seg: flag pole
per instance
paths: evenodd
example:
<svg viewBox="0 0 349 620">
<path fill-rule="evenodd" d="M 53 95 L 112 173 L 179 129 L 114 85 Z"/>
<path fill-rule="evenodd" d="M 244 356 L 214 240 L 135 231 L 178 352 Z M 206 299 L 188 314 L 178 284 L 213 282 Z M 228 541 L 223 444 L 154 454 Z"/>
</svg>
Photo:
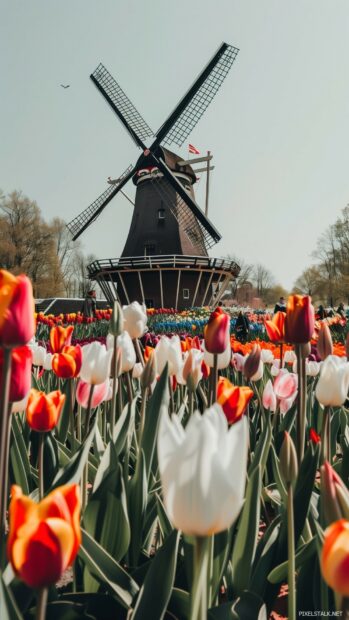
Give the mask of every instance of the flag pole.
<svg viewBox="0 0 349 620">
<path fill-rule="evenodd" d="M 209 185 L 210 165 L 210 158 L 211 152 L 207 150 L 207 161 L 206 180 L 206 190 L 205 209 L 205 215 L 207 218 L 208 214 L 209 196 Z"/>
</svg>

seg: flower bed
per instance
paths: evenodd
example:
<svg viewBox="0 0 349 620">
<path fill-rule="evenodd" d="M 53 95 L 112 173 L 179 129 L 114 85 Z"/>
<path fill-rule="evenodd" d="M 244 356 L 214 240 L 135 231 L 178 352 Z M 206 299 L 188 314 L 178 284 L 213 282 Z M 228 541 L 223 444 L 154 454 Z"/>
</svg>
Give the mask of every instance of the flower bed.
<svg viewBox="0 0 349 620">
<path fill-rule="evenodd" d="M 313 308 L 308 297 L 291 296 L 286 315 L 249 317 L 260 335 L 242 343 L 234 337 L 234 317 L 218 308 L 211 315 L 206 308 L 184 313 L 146 311 L 138 304 L 115 308 L 111 317 L 101 316 L 91 323 L 69 316 L 38 318 L 37 335 L 42 343 L 34 342 L 31 288 L 27 279 L 0 272 L 0 443 L 0 497 L 1 541 L 6 540 L 7 560 L 2 552 L 1 611 L 7 618 L 84 617 L 96 620 L 162 618 L 184 620 L 275 617 L 281 601 L 289 619 L 301 612 L 346 613 L 349 590 L 349 438 L 347 399 L 349 384 L 349 368 L 343 343 L 334 345 L 327 323 L 315 323 Z"/>
</svg>

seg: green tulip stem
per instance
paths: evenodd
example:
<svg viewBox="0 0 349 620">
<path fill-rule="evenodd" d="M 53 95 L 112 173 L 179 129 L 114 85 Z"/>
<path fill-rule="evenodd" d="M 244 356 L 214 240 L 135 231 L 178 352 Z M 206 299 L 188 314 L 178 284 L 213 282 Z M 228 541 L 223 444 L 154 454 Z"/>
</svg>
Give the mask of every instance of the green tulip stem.
<svg viewBox="0 0 349 620">
<path fill-rule="evenodd" d="M 36 616 L 36 620 L 45 620 L 46 616 L 46 611 L 48 596 L 48 588 L 43 588 L 38 591 L 37 599 Z"/>
<path fill-rule="evenodd" d="M 111 430 L 111 436 L 114 437 L 114 432 L 116 417 L 116 399 L 118 379 L 117 376 L 117 336 L 114 336 L 113 341 L 113 351 L 114 349 L 113 357 L 112 380 L 113 378 L 112 396 L 111 405 L 112 403 L 111 412 L 110 424 Z"/>
<path fill-rule="evenodd" d="M 283 366 L 283 342 L 280 342 L 279 346 L 280 348 L 280 370 Z"/>
<path fill-rule="evenodd" d="M 87 504 L 87 496 L 88 474 L 88 459 L 86 465 L 84 466 L 81 483 L 82 509 L 82 514 Z M 89 394 L 85 425 L 84 433 L 84 437 L 83 441 L 86 440 L 89 432 L 90 420 L 91 419 L 92 399 L 95 385 L 91 385 Z"/>
<path fill-rule="evenodd" d="M 298 412 L 297 427 L 297 449 L 298 463 L 301 464 L 304 454 L 306 420 L 306 400 L 307 394 L 306 371 L 306 360 L 303 354 L 303 345 L 296 344 L 298 383 L 297 408 Z"/>
<path fill-rule="evenodd" d="M 218 369 L 218 354 L 213 354 L 213 365 L 212 374 L 211 391 L 209 403 L 211 407 L 213 403 L 216 402 L 217 395 L 217 391 Z"/>
<path fill-rule="evenodd" d="M 189 620 L 207 620 L 207 577 L 209 549 L 209 537 L 201 537 L 197 536 L 194 540 L 193 585 L 192 583 L 190 610 Z"/>
<path fill-rule="evenodd" d="M 8 403 L 8 408 L 7 423 L 5 435 L 6 438 L 4 454 L 4 461 L 7 465 L 4 471 L 3 483 L 2 492 L 2 504 L 4 508 L 4 527 L 6 530 L 6 511 L 8 498 L 9 488 L 9 468 L 8 464 L 9 462 L 10 446 L 12 419 L 12 403 Z"/>
<path fill-rule="evenodd" d="M 139 441 L 140 443 L 141 439 L 143 432 L 145 422 L 146 408 L 147 401 L 149 392 L 149 389 L 150 388 L 146 387 L 142 389 L 141 396 L 140 420 L 139 431 Z"/>
<path fill-rule="evenodd" d="M 0 501 L 0 534 L 4 534 L 6 527 L 6 512 L 7 490 L 8 468 L 8 459 L 9 451 L 7 448 L 9 444 L 9 436 L 11 424 L 11 405 L 9 404 L 11 369 L 11 360 L 12 350 L 6 347 L 2 349 L 3 351 L 3 358 L 2 379 L 0 387 L 0 413 L 1 417 L 0 444 L 0 482 L 1 486 Z"/>
<path fill-rule="evenodd" d="M 81 418 L 81 406 L 82 405 L 78 404 L 77 415 L 77 438 L 80 443 L 81 443 L 82 439 Z"/>
<path fill-rule="evenodd" d="M 44 449 L 45 433 L 40 431 L 39 436 L 38 461 L 38 466 L 39 488 L 39 500 L 41 501 L 44 496 Z"/>
<path fill-rule="evenodd" d="M 6 526 L 6 499 L 4 496 L 4 487 L 6 486 L 6 482 L 8 469 L 8 456 L 6 459 L 6 448 L 8 441 L 8 429 L 11 419 L 8 412 L 9 406 L 10 387 L 11 377 L 11 349 L 5 347 L 2 349 L 3 353 L 3 358 L 2 379 L 0 387 L 0 410 L 1 420 L 0 443 L 0 483 L 1 485 L 0 502 L 1 535 L 5 532 Z"/>
<path fill-rule="evenodd" d="M 288 616 L 289 620 L 296 620 L 296 595 L 295 572 L 295 545 L 294 522 L 293 495 L 293 488 L 291 482 L 288 486 L 287 505 L 287 519 L 288 541 Z"/>
<path fill-rule="evenodd" d="M 76 446 L 75 443 L 75 430 L 74 407 L 75 400 L 74 387 L 74 379 L 68 379 L 68 388 L 67 397 L 70 402 L 70 410 L 69 414 L 71 438 L 71 443 L 72 453 L 75 453 Z"/>
<path fill-rule="evenodd" d="M 331 439 L 330 428 L 330 413 L 331 411 L 329 406 L 325 406 L 323 411 L 322 428 L 321 432 L 322 448 L 322 461 L 323 463 L 326 459 L 330 464 L 331 460 L 331 442 L 330 437 Z"/>
</svg>

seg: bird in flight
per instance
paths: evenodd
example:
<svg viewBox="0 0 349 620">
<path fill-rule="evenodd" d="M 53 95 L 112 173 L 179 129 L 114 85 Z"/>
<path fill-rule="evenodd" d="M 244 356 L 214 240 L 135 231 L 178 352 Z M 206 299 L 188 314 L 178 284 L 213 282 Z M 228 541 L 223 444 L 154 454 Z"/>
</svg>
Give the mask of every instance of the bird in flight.
<svg viewBox="0 0 349 620">
<path fill-rule="evenodd" d="M 65 89 L 70 87 L 70 85 L 66 85 L 60 84 L 61 87 Z"/>
</svg>

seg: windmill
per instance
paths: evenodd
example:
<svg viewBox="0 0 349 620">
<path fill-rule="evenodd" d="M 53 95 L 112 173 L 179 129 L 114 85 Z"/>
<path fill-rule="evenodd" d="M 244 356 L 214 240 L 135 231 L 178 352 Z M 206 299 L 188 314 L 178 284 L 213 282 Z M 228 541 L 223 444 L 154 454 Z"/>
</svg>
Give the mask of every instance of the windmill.
<svg viewBox="0 0 349 620">
<path fill-rule="evenodd" d="M 122 191 L 128 181 L 132 179 L 137 188 L 130 230 L 121 258 L 95 261 L 88 267 L 90 279 L 97 280 L 109 302 L 117 296 L 123 304 L 138 299 L 150 306 L 167 306 L 184 307 L 216 303 L 239 269 L 235 263 L 208 258 L 208 250 L 222 238 L 218 231 L 196 202 L 193 187 L 196 181 L 196 175 L 189 160 L 185 161 L 166 147 L 170 143 L 181 147 L 220 88 L 238 54 L 238 49 L 230 45 L 223 43 L 166 120 L 155 134 L 112 76 L 101 63 L 91 75 L 91 79 L 142 152 L 135 164 L 131 164 L 115 181 L 109 180 L 109 187 L 88 207 L 67 225 L 75 240 L 91 225 L 115 196 Z"/>
</svg>

